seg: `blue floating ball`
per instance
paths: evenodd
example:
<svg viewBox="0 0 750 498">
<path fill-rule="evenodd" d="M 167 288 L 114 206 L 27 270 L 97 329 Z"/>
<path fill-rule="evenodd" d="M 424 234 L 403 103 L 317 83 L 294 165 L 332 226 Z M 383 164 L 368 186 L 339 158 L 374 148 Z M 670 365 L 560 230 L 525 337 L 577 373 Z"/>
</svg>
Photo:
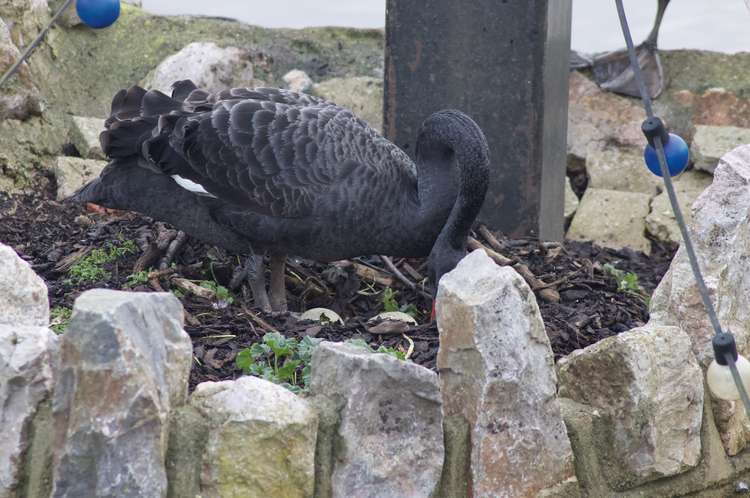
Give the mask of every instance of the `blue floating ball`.
<svg viewBox="0 0 750 498">
<path fill-rule="evenodd" d="M 687 144 L 680 136 L 670 133 L 668 142 L 664 146 L 667 163 L 670 176 L 676 176 L 683 172 L 687 167 L 689 160 L 689 150 Z M 651 145 L 646 145 L 644 152 L 644 159 L 649 170 L 654 174 L 661 178 L 662 174 L 656 151 Z"/>
<path fill-rule="evenodd" d="M 105 28 L 111 25 L 118 19 L 120 12 L 120 0 L 77 0 L 76 4 L 76 8 L 78 15 L 87 26 L 97 29 Z"/>
</svg>

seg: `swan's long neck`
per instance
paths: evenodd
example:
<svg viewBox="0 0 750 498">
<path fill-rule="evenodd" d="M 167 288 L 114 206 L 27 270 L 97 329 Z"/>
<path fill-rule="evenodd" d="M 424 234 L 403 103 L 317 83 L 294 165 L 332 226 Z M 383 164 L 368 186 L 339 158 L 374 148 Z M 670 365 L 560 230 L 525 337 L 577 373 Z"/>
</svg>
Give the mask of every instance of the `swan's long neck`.
<svg viewBox="0 0 750 498">
<path fill-rule="evenodd" d="M 454 249 L 463 249 L 468 234 L 474 221 L 480 210 L 487 190 L 489 155 L 486 139 L 474 121 L 461 112 L 448 110 L 435 113 L 423 123 L 417 142 L 418 185 L 420 206 L 420 219 L 426 223 L 441 223 L 442 227 L 435 245 L 447 245 Z"/>
</svg>

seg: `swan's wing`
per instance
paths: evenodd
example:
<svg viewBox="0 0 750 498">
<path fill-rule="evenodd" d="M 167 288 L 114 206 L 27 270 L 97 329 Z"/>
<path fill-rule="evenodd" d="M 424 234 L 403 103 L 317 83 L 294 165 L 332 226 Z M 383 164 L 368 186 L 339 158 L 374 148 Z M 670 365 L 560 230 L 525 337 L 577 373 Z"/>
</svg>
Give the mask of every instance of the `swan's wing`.
<svg viewBox="0 0 750 498">
<path fill-rule="evenodd" d="M 185 110 L 198 111 L 212 109 L 214 104 L 220 101 L 239 99 L 244 100 L 248 99 L 263 102 L 270 102 L 295 106 L 302 106 L 325 105 L 334 106 L 336 105 L 322 98 L 311 95 L 278 88 L 234 88 L 215 93 L 211 93 L 199 88 L 191 80 L 182 80 L 173 84 L 172 98 L 184 103 Z"/>
<path fill-rule="evenodd" d="M 181 95 L 172 100 L 158 92 L 148 92 L 143 99 L 143 116 L 158 116 L 158 125 L 154 133 L 142 146 L 144 158 L 164 173 L 192 182 L 219 199 L 262 213 L 280 217 L 298 218 L 311 215 L 317 198 L 326 194 L 333 185 L 351 174 L 360 183 L 376 183 L 375 178 L 385 172 L 384 180 L 408 181 L 415 176 L 413 164 L 397 147 L 383 138 L 348 110 L 314 97 L 276 89 L 234 89 L 212 96 L 193 88 L 175 109 L 174 103 Z"/>
</svg>

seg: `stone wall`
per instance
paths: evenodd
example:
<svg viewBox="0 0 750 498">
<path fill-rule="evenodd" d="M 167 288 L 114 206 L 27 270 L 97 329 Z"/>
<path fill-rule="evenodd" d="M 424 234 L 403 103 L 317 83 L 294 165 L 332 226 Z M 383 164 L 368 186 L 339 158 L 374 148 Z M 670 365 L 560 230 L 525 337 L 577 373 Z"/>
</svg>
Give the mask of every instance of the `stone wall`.
<svg viewBox="0 0 750 498">
<path fill-rule="evenodd" d="M 570 354 L 555 364 L 533 292 L 512 268 L 496 266 L 482 250 L 473 252 L 440 281 L 437 303 L 440 344 L 437 374 L 420 366 L 347 344 L 321 343 L 313 353 L 310 393 L 299 396 L 257 377 L 201 384 L 188 396 L 187 381 L 192 358 L 191 341 L 182 329 L 182 308 L 172 295 L 91 290 L 78 297 L 68 330 L 60 337 L 50 331 L 45 283 L 9 248 L 0 244 L 0 416 L 4 435 L 0 440 L 0 498 L 105 496 L 320 497 L 575 497 L 728 496 L 750 479 L 750 423 L 738 403 L 712 399 L 703 379 L 710 358 L 710 329 L 682 249 L 653 297 L 651 322 Z M 733 150 L 719 161 L 712 184 L 696 201 L 692 229 L 707 281 L 723 325 L 734 332 L 741 353 L 750 354 L 749 280 L 746 265 L 750 250 L 750 145 Z"/>
</svg>

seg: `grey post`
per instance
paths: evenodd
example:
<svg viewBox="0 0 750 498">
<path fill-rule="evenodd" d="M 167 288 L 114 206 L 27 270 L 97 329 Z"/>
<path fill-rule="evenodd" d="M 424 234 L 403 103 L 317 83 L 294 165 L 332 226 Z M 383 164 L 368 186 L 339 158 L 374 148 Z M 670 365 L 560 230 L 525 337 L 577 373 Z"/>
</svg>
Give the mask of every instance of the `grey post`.
<svg viewBox="0 0 750 498">
<path fill-rule="evenodd" d="M 562 239 L 568 96 L 568 69 L 571 23 L 571 0 L 387 0 L 385 66 L 384 127 L 386 136 L 413 156 L 415 139 L 421 122 L 431 113 L 444 108 L 456 108 L 472 116 L 484 131 L 490 144 L 492 168 L 490 188 L 480 218 L 491 227 L 512 236 L 535 236 L 548 240 Z"/>
</svg>

